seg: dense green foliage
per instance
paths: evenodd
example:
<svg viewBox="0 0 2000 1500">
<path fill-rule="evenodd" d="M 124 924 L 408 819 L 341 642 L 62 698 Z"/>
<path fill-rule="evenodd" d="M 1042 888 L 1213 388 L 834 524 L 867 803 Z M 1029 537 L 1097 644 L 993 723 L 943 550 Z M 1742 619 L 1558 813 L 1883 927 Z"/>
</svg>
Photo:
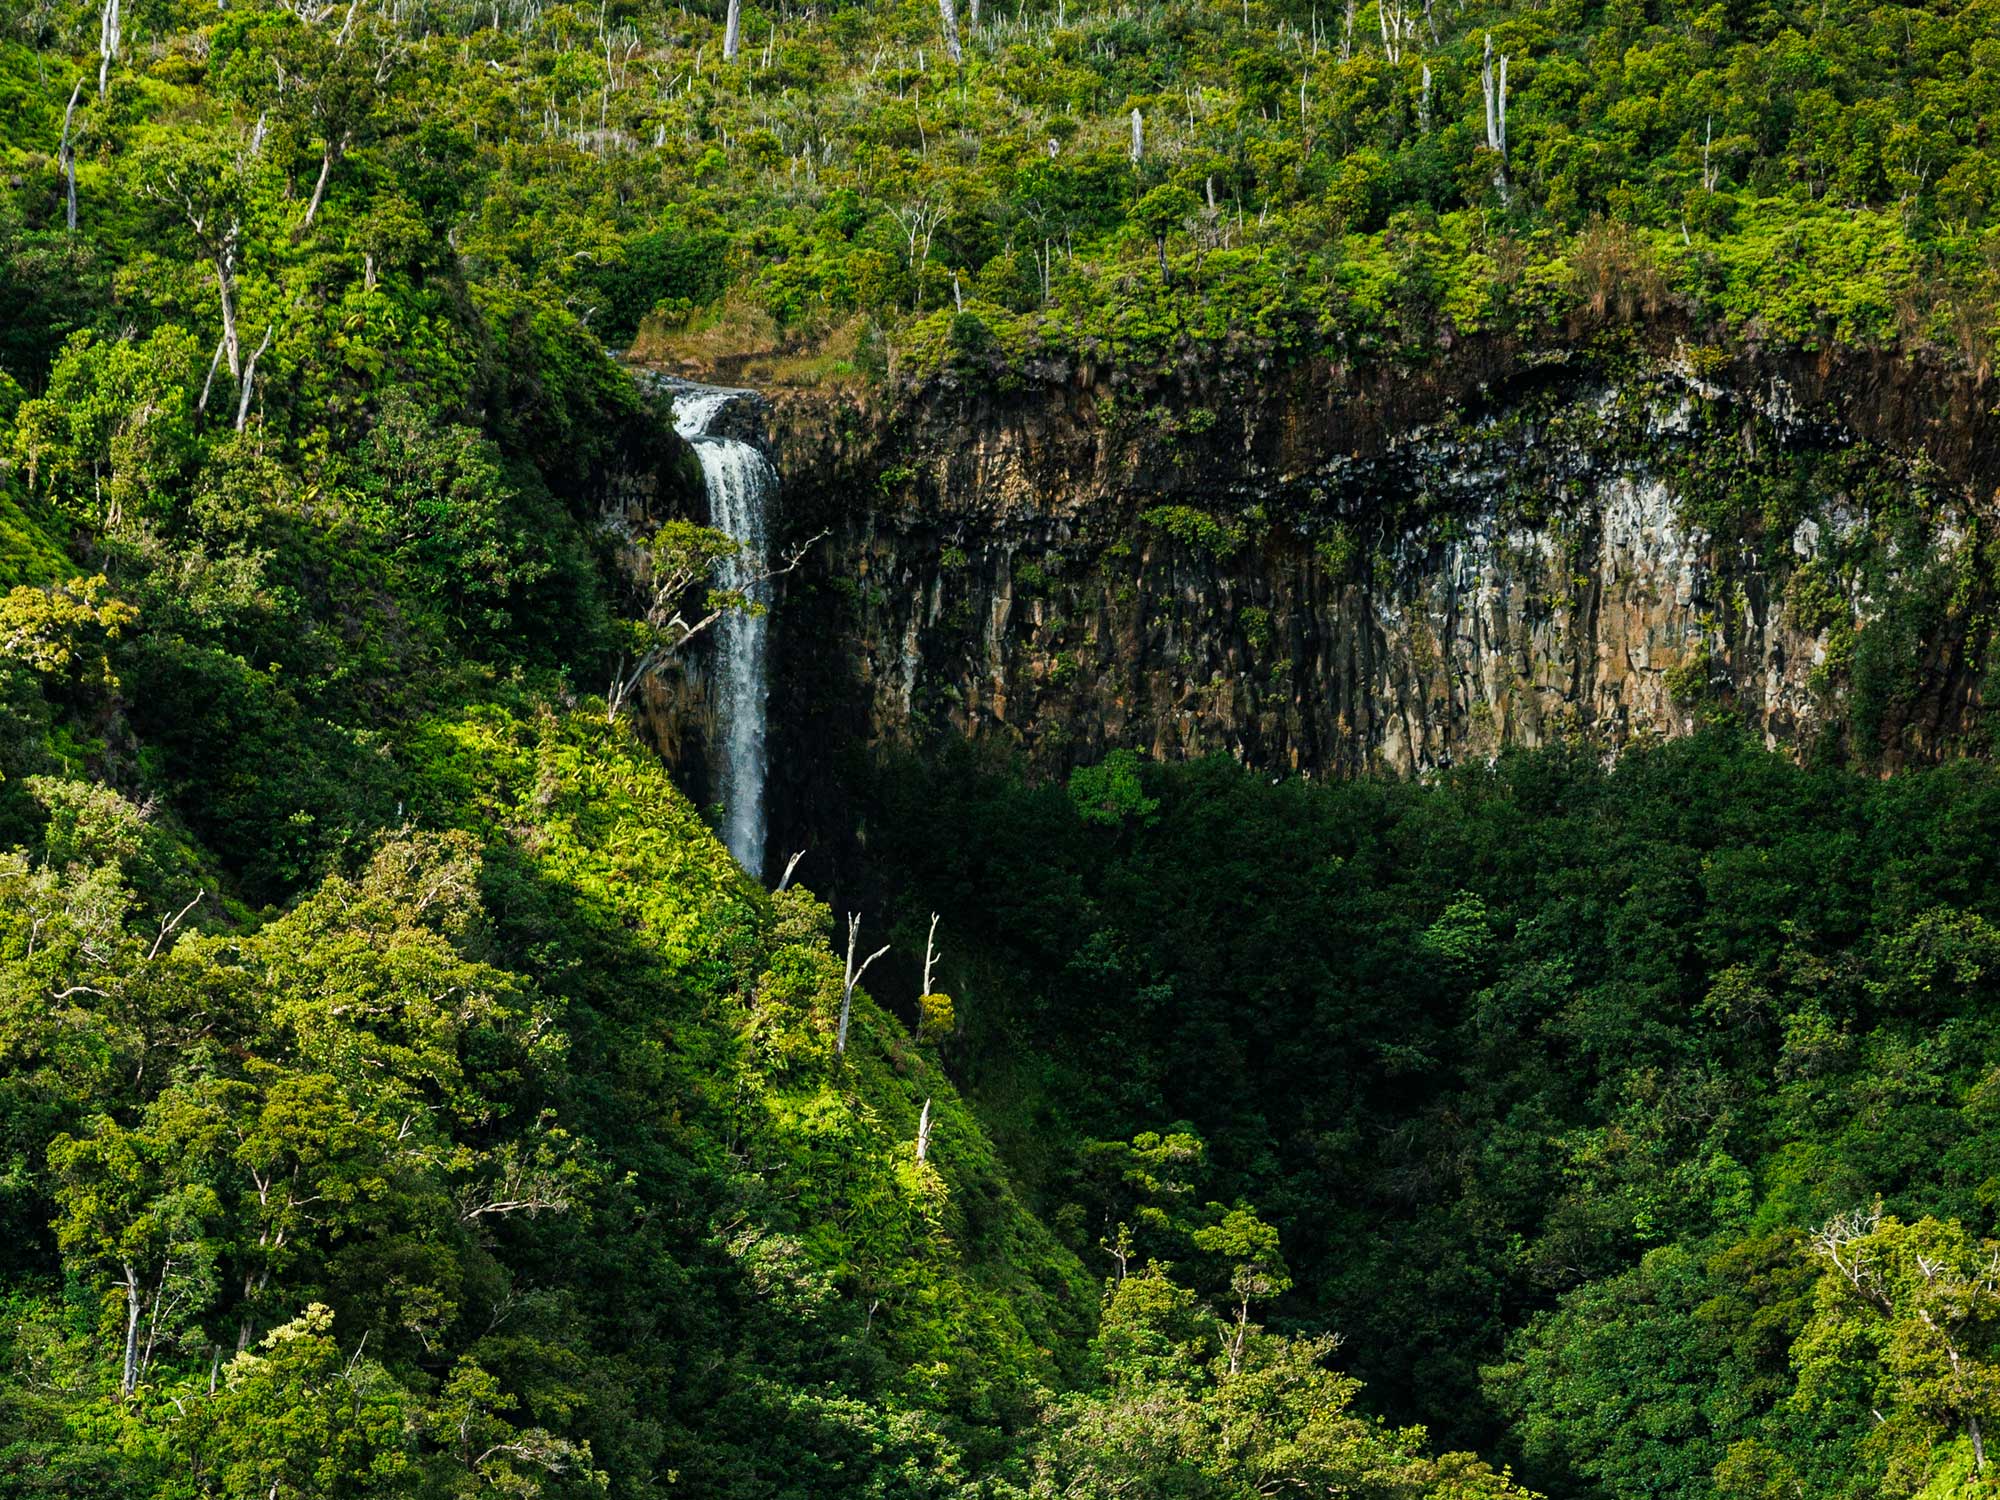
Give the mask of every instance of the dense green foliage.
<svg viewBox="0 0 2000 1500">
<path fill-rule="evenodd" d="M 550 306 L 585 320 L 606 341 L 719 354 L 802 349 L 792 372 L 1004 366 L 1046 353 L 1161 358 L 1185 338 L 1315 354 L 1423 359 L 1474 333 L 1529 335 L 1674 308 L 1694 328 L 1801 344 L 1928 345 L 1984 368 L 1994 335 L 1992 85 L 2000 16 L 1991 5 L 1396 4 L 1318 7 L 1292 0 L 994 4 L 967 25 L 964 67 L 946 62 L 931 1 L 745 8 L 743 53 L 724 65 L 719 9 L 633 0 L 586 6 L 443 0 L 396 9 L 307 6 L 300 13 L 159 3 L 130 7 L 108 97 L 95 99 L 96 7 L 39 0 L 0 35 L 0 94 L 10 121 L 0 222 L 20 233 L 0 288 L 1 365 L 27 385 L 115 275 L 103 242 L 147 226 L 181 244 L 117 287 L 122 299 L 214 318 L 218 288 L 202 270 L 245 201 L 236 257 L 247 352 L 273 320 L 266 402 L 336 403 L 393 367 L 444 376 L 467 351 L 446 310 L 457 270 L 473 271 L 481 312 L 551 358 Z M 1481 67 L 1486 39 L 1509 61 L 1504 158 L 1488 146 Z M 64 237 L 63 122 L 70 89 L 86 82 L 74 120 L 80 234 Z M 311 234 L 297 228 L 323 182 Z M 517 390 L 538 380 L 509 357 Z"/>
<path fill-rule="evenodd" d="M 897 763 L 875 779 L 866 804 L 871 852 L 960 933 L 981 996 L 950 1056 L 1035 1197 L 1081 1257 L 1102 1264 L 1128 1209 L 1097 1145 L 1170 1120 L 1206 1141 L 1202 1192 L 1256 1200 L 1281 1232 L 1292 1283 L 1278 1321 L 1346 1335 L 1343 1358 L 1387 1408 L 1514 1457 L 1538 1489 L 1600 1497 L 1959 1494 L 1971 1467 L 1968 1419 L 1993 1420 L 2000 1395 L 2000 1164 L 1994 1120 L 2000 972 L 2000 775 L 1967 763 L 1880 780 L 1835 767 L 1805 771 L 1720 732 L 1601 764 L 1558 750 L 1451 773 L 1434 785 L 1273 783 L 1222 761 L 1162 768 L 1121 751 L 1060 787 L 1031 788 L 962 759 L 940 769 Z M 1845 1216 L 1853 1247 L 1825 1242 Z M 1956 1387 L 1945 1327 L 1965 1365 Z"/>
</svg>

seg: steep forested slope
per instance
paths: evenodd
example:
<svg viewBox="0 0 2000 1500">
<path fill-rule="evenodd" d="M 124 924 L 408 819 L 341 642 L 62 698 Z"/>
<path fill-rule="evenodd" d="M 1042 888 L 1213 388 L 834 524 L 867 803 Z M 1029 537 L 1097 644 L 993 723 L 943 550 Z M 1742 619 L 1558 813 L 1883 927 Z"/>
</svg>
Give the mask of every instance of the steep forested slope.
<svg viewBox="0 0 2000 1500">
<path fill-rule="evenodd" d="M 822 936 L 829 914 L 803 890 L 771 899 L 747 884 L 646 751 L 592 717 L 521 698 L 424 716 L 383 748 L 408 819 L 375 832 L 351 875 L 329 875 L 279 912 L 243 907 L 230 869 L 190 842 L 171 806 L 62 771 L 47 749 L 9 760 L 14 807 L 36 830 L 4 863 L 7 1383 L 1 1468 L 16 1492 L 340 1494 L 520 1487 L 645 1493 L 679 1480 L 704 1493 L 810 1492 L 857 1463 L 951 1476 L 1025 1420 L 1030 1390 L 1081 1368 L 1094 1300 L 1076 1265 L 1022 1209 L 929 1056 L 862 1001 L 845 1055 L 833 1053 L 841 973 Z M 910 1149 L 926 1107 L 934 1145 L 921 1163 Z"/>
</svg>

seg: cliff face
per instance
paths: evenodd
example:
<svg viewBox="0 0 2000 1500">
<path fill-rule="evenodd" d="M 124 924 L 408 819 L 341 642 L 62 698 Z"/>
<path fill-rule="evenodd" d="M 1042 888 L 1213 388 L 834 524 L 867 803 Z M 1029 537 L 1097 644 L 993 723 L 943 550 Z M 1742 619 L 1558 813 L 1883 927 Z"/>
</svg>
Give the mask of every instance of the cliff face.
<svg viewBox="0 0 2000 1500">
<path fill-rule="evenodd" d="M 917 745 L 943 731 L 1008 745 L 1053 771 L 1123 745 L 1168 758 L 1223 751 L 1254 765 L 1313 772 L 1419 771 L 1576 735 L 1613 749 L 1639 736 L 1685 734 L 1710 714 L 1732 711 L 1774 745 L 1802 748 L 1830 736 L 1887 763 L 1964 748 L 1977 734 L 1988 587 L 1970 462 L 1956 473 L 1923 452 L 1860 438 L 1828 391 L 1686 352 L 1610 366 L 1565 360 L 1453 389 L 1363 388 L 1333 372 L 1267 383 L 1202 376 L 1136 390 L 1083 371 L 1003 395 L 945 383 L 887 413 L 781 393 L 769 420 L 789 532 L 832 531 L 783 604 L 773 722 L 818 739 L 834 724 L 877 745 Z"/>
</svg>

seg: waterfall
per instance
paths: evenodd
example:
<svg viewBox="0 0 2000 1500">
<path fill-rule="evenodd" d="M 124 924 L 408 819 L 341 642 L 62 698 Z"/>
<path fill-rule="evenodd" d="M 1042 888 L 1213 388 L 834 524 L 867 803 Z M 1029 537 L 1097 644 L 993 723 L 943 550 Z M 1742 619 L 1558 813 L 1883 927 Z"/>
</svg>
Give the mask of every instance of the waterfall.
<svg viewBox="0 0 2000 1500">
<path fill-rule="evenodd" d="M 768 619 L 764 614 L 732 611 L 715 624 L 715 703 L 719 725 L 717 765 L 725 844 L 750 875 L 761 876 L 764 857 L 767 699 L 766 652 Z M 746 442 L 707 431 L 723 409 L 743 392 L 695 389 L 675 397 L 675 429 L 693 445 L 704 472 L 711 525 L 740 543 L 739 554 L 722 568 L 722 586 L 742 589 L 745 579 L 765 569 L 767 556 L 766 507 L 777 486 L 777 474 L 758 449 Z M 770 583 L 751 586 L 748 594 L 758 604 L 769 605 Z"/>
</svg>

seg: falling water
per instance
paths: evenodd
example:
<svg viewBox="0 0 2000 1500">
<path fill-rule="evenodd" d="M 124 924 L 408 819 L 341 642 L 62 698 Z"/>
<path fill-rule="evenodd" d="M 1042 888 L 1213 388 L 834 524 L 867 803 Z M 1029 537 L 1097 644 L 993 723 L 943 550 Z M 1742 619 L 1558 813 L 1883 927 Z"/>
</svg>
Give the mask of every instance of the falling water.
<svg viewBox="0 0 2000 1500">
<path fill-rule="evenodd" d="M 765 838 L 765 807 L 767 690 L 766 667 L 767 618 L 762 614 L 732 610 L 714 626 L 716 698 L 721 754 L 717 757 L 726 846 L 752 876 L 761 876 Z M 751 444 L 707 432 L 716 417 L 741 392 L 697 390 L 678 395 L 675 407 L 676 430 L 693 444 L 703 469 L 712 525 L 740 543 L 739 554 L 722 568 L 722 586 L 737 589 L 766 566 L 766 506 L 778 479 L 767 459 Z M 749 596 L 758 604 L 769 604 L 769 582 L 749 586 Z"/>
</svg>

